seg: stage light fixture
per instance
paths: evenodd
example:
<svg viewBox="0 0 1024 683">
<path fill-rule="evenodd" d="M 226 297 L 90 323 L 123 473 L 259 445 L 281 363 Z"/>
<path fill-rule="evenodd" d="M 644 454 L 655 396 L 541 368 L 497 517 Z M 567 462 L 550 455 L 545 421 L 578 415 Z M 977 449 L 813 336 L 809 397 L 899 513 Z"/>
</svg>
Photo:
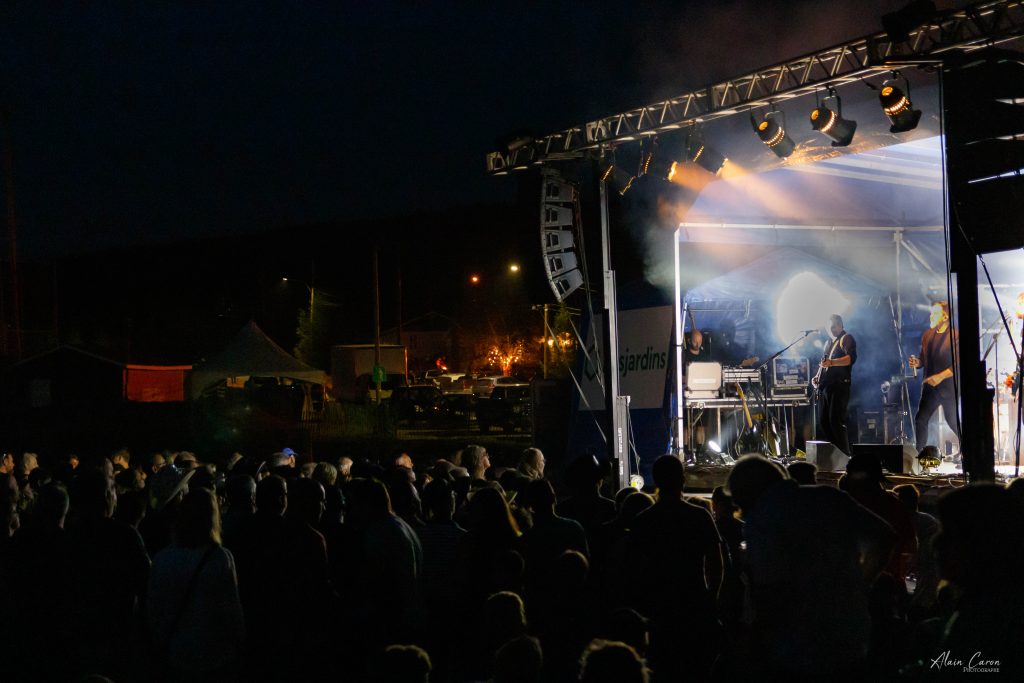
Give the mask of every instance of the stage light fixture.
<svg viewBox="0 0 1024 683">
<path fill-rule="evenodd" d="M 617 166 L 614 157 L 601 159 L 600 174 L 601 181 L 612 185 L 618 192 L 621 196 L 626 194 L 631 188 L 636 177 Z"/>
<path fill-rule="evenodd" d="M 659 152 L 657 139 L 656 139 L 642 152 L 640 170 L 637 176 L 645 176 L 649 175 L 666 180 L 671 182 L 675 176 L 678 168 L 678 162 L 675 160 Z"/>
<path fill-rule="evenodd" d="M 914 110 L 910 96 L 910 83 L 898 72 L 893 72 L 891 79 L 885 81 L 879 93 L 880 102 L 884 112 L 891 122 L 890 132 L 894 134 L 911 131 L 917 127 L 921 117 L 921 110 Z M 900 81 L 904 87 L 900 88 Z"/>
<path fill-rule="evenodd" d="M 719 173 L 727 160 L 727 158 L 715 149 L 707 145 L 703 140 L 702 136 L 694 133 L 690 137 L 687 143 L 687 156 L 689 160 L 715 175 Z"/>
<path fill-rule="evenodd" d="M 842 118 L 841 100 L 833 88 L 829 87 L 827 97 L 811 112 L 810 117 L 812 128 L 832 138 L 832 147 L 844 147 L 850 144 L 854 136 L 857 126 L 856 121 L 848 120 Z M 835 101 L 837 110 L 830 109 L 827 104 L 830 99 Z"/>
<path fill-rule="evenodd" d="M 751 123 L 758 136 L 765 145 L 780 158 L 787 158 L 792 154 L 796 146 L 785 130 L 785 118 L 783 113 L 774 109 L 766 114 L 763 120 L 758 123 L 751 113 Z"/>
</svg>

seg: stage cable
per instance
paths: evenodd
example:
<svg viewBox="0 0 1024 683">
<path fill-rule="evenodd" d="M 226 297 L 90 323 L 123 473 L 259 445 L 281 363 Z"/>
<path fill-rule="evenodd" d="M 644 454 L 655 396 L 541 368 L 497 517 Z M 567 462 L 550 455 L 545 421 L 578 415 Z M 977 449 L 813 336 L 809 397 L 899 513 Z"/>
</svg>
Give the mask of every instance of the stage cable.
<svg viewBox="0 0 1024 683">
<path fill-rule="evenodd" d="M 581 260 L 580 267 L 583 276 L 589 322 L 592 334 L 592 340 L 597 361 L 595 367 L 595 375 L 599 385 L 604 393 L 605 380 L 603 373 L 603 364 L 601 347 L 597 342 L 597 335 L 594 327 L 595 323 L 593 301 L 593 290 L 588 267 L 587 249 L 585 245 L 581 206 L 581 193 L 578 183 L 574 187 L 573 209 L 576 237 L 580 246 L 579 252 Z M 581 340 L 581 346 L 585 351 L 586 359 L 590 362 L 590 355 L 587 351 L 585 343 Z M 578 331 L 576 336 L 580 338 Z"/>
</svg>

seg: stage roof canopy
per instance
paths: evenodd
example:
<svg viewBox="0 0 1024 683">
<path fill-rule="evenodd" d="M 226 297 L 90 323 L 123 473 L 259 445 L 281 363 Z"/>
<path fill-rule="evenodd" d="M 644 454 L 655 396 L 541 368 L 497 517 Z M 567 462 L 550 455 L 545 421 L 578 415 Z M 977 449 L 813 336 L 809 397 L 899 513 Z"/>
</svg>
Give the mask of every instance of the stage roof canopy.
<svg viewBox="0 0 1024 683">
<path fill-rule="evenodd" d="M 941 137 L 934 137 L 779 167 L 759 173 L 741 174 L 712 181 L 700 192 L 680 226 L 680 241 L 787 246 L 882 246 L 893 243 L 893 230 L 903 231 L 905 238 L 921 235 L 941 239 L 944 207 L 941 149 Z"/>
</svg>

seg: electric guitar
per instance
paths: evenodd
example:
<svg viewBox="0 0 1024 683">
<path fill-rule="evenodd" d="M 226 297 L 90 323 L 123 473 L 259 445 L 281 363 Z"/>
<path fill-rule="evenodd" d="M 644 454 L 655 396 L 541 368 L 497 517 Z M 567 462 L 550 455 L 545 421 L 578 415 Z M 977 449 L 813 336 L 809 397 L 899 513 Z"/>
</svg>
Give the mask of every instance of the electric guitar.
<svg viewBox="0 0 1024 683">
<path fill-rule="evenodd" d="M 842 336 L 841 336 L 830 342 L 823 354 L 816 373 L 812 380 L 812 385 L 814 389 L 814 399 L 818 401 L 821 397 L 820 383 L 826 369 L 823 364 L 825 360 L 830 359 L 836 347 L 839 346 Z"/>
<path fill-rule="evenodd" d="M 815 401 L 821 399 L 821 393 L 820 384 L 825 368 L 823 364 L 824 361 L 827 357 L 827 353 L 819 363 L 818 369 L 811 381 L 813 388 Z"/>
<path fill-rule="evenodd" d="M 734 443 L 733 450 L 737 458 L 746 453 L 762 451 L 762 445 L 760 437 L 755 433 L 753 419 L 750 412 L 745 393 L 739 383 L 734 383 L 738 395 L 741 400 L 744 417 L 740 430 Z"/>
</svg>

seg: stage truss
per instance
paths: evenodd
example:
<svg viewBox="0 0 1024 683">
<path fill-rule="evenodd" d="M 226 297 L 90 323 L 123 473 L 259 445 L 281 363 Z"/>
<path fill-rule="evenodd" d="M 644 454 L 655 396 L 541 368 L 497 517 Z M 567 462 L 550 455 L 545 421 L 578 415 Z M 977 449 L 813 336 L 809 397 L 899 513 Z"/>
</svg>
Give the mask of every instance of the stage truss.
<svg viewBox="0 0 1024 683">
<path fill-rule="evenodd" d="M 935 61 L 944 53 L 954 50 L 980 49 L 1020 38 L 1024 33 L 1024 0 L 995 0 L 976 3 L 962 9 L 939 13 L 923 26 L 910 32 L 907 41 L 895 42 L 884 33 L 874 34 L 805 55 L 668 99 L 524 142 L 514 149 L 491 152 L 486 159 L 488 173 L 496 175 L 529 168 L 546 162 L 582 158 L 590 150 L 599 150 L 654 135 L 809 94 L 827 85 L 836 87 L 886 73 L 902 65 L 920 65 Z"/>
</svg>

